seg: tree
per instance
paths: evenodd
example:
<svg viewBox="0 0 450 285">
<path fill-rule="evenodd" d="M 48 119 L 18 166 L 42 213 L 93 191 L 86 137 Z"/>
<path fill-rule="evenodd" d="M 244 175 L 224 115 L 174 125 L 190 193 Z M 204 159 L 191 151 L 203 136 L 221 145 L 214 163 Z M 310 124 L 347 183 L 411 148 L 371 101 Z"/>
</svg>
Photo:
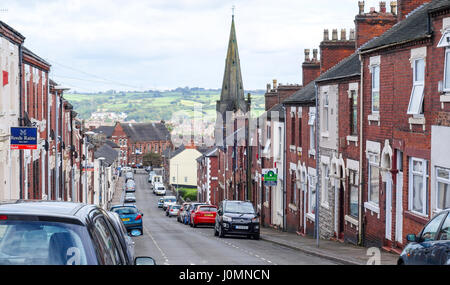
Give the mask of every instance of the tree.
<svg viewBox="0 0 450 285">
<path fill-rule="evenodd" d="M 160 154 L 159 153 L 155 153 L 152 152 L 144 154 L 143 159 L 143 165 L 145 166 L 160 167 L 162 162 L 162 158 Z"/>
</svg>

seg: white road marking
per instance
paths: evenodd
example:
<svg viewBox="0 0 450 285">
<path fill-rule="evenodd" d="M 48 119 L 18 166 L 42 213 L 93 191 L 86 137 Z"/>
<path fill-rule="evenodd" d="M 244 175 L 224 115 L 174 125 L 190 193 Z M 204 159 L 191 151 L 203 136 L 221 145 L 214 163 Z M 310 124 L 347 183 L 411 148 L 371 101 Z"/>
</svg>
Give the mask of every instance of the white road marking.
<svg viewBox="0 0 450 285">
<path fill-rule="evenodd" d="M 164 252 L 159 246 L 154 238 L 147 229 L 146 227 L 143 227 L 145 232 L 149 235 L 153 242 L 160 252 L 165 261 L 164 264 L 165 265 L 170 265 L 167 256 Z"/>
</svg>

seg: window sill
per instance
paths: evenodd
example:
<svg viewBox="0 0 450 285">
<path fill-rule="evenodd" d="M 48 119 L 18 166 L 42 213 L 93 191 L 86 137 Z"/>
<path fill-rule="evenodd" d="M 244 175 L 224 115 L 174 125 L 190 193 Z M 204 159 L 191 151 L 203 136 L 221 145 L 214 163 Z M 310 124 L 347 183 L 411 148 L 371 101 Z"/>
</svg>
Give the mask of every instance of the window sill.
<svg viewBox="0 0 450 285">
<path fill-rule="evenodd" d="M 297 152 L 302 152 L 302 147 L 297 147 Z"/>
<path fill-rule="evenodd" d="M 357 226 L 359 225 L 359 221 L 355 218 L 349 215 L 345 215 L 344 219 L 346 219 L 344 220 L 356 226 Z"/>
<path fill-rule="evenodd" d="M 291 203 L 289 203 L 289 207 L 292 211 L 297 212 L 298 211 L 298 207 L 295 205 Z"/>
<path fill-rule="evenodd" d="M 329 204 L 327 203 L 321 203 L 321 206 L 327 210 L 329 210 Z"/>
<path fill-rule="evenodd" d="M 358 136 L 354 135 L 350 135 L 346 137 L 347 143 L 348 146 L 350 143 L 350 142 L 354 142 L 357 147 L 358 145 Z"/>
<path fill-rule="evenodd" d="M 313 222 L 315 222 L 315 214 L 310 213 L 306 213 L 306 218 Z"/>
<path fill-rule="evenodd" d="M 410 130 L 412 130 L 412 125 L 422 125 L 423 127 L 423 131 L 425 131 L 425 123 L 426 121 L 424 116 L 423 115 L 417 116 L 416 115 L 414 116 L 409 118 L 408 121 L 408 122 L 410 126 Z"/>
<path fill-rule="evenodd" d="M 441 95 L 440 98 L 441 105 L 441 109 L 444 109 L 444 103 L 450 103 L 450 91 L 445 91 L 444 95 Z"/>
<path fill-rule="evenodd" d="M 378 127 L 380 124 L 380 117 L 379 113 L 374 113 L 370 115 L 368 115 L 369 126 L 371 121 L 376 122 L 378 122 Z"/>
<path fill-rule="evenodd" d="M 289 148 L 291 152 L 295 152 L 296 148 L 295 145 L 290 145 L 290 147 Z"/>
<path fill-rule="evenodd" d="M 263 203 L 263 204 L 265 208 L 269 208 L 269 203 L 267 201 Z"/>
<path fill-rule="evenodd" d="M 380 210 L 379 206 L 371 202 L 365 202 L 364 205 L 365 210 L 367 210 L 371 211 L 371 214 L 375 213 L 377 214 L 377 218 L 380 218 Z"/>
<path fill-rule="evenodd" d="M 322 131 L 321 136 L 325 138 L 329 138 L 329 132 L 323 132 Z"/>
<path fill-rule="evenodd" d="M 315 151 L 316 150 L 312 149 L 308 151 L 309 156 L 315 157 Z"/>
</svg>

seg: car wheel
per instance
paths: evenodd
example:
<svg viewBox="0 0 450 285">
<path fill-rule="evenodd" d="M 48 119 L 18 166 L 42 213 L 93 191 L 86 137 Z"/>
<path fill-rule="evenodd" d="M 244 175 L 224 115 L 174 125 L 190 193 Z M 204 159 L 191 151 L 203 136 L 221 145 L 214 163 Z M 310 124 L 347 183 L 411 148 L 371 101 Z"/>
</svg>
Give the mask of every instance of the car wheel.
<svg viewBox="0 0 450 285">
<path fill-rule="evenodd" d="M 194 223 L 193 222 L 193 227 L 196 228 L 198 226 Z"/>
<path fill-rule="evenodd" d="M 260 234 L 259 233 L 254 235 L 253 234 L 253 238 L 256 240 L 259 240 L 260 238 Z"/>
</svg>

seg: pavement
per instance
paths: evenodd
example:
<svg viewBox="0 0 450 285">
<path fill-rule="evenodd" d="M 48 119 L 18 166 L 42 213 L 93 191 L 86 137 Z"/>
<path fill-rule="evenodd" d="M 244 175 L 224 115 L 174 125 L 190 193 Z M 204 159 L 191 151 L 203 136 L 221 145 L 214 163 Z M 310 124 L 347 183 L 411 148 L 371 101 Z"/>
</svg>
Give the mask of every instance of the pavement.
<svg viewBox="0 0 450 285">
<path fill-rule="evenodd" d="M 261 239 L 294 249 L 308 254 L 324 258 L 348 265 L 366 265 L 370 264 L 385 265 L 396 265 L 399 255 L 387 252 L 379 248 L 371 249 L 337 241 L 319 239 L 319 247 L 317 247 L 317 239 L 307 236 L 301 236 L 295 233 L 285 232 L 271 228 L 264 227 L 260 231 L 260 235 Z M 374 252 L 373 250 L 380 254 L 379 262 L 373 263 Z"/>
</svg>

